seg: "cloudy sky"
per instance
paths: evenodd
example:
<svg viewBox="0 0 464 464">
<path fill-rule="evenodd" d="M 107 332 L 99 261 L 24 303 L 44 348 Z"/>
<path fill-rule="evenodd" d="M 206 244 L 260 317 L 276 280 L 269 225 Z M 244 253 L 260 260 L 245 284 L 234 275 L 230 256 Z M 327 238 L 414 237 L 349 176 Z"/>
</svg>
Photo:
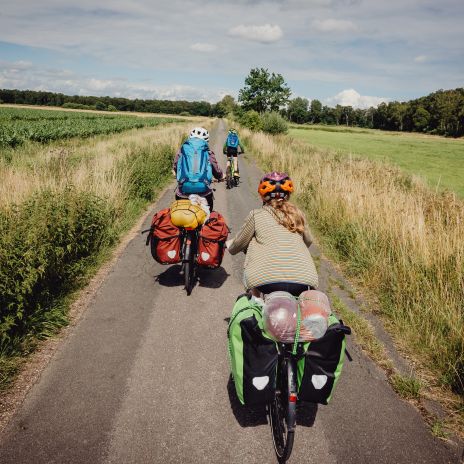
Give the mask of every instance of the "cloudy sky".
<svg viewBox="0 0 464 464">
<path fill-rule="evenodd" d="M 283 75 L 296 96 L 319 99 L 328 105 L 347 104 L 364 107 L 386 100 L 405 100 L 421 96 L 441 88 L 464 87 L 464 0 L 236 0 L 232 2 L 217 0 L 132 0 L 79 0 L 2 0 L 0 7 L 0 88 L 41 89 L 72 94 L 122 96 L 132 98 L 201 99 L 216 102 L 225 94 L 237 95 L 251 67 L 263 67 Z"/>
</svg>

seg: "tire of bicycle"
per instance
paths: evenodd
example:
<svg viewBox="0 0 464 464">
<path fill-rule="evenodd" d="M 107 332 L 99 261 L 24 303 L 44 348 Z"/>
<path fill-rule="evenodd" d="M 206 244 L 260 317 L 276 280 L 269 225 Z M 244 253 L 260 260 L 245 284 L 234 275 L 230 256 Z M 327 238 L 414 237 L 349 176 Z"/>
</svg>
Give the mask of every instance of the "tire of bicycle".
<svg viewBox="0 0 464 464">
<path fill-rule="evenodd" d="M 229 164 L 227 168 L 226 181 L 227 179 L 227 188 L 230 189 L 234 186 L 234 175 L 233 158 L 229 158 L 231 159 L 228 159 Z"/>
<path fill-rule="evenodd" d="M 194 258 L 194 254 L 192 244 L 186 245 L 184 255 L 183 269 L 184 271 L 184 284 L 187 295 L 191 294 L 193 288 L 195 268 Z"/>
<path fill-rule="evenodd" d="M 279 364 L 276 395 L 274 399 L 269 405 L 269 413 L 273 442 L 276 455 L 279 463 L 285 463 L 290 457 L 293 447 L 295 429 L 296 413 L 296 404 L 290 401 L 288 392 L 294 388 L 290 384 L 294 374 L 293 369 L 293 363 L 287 359 L 283 359 Z"/>
</svg>

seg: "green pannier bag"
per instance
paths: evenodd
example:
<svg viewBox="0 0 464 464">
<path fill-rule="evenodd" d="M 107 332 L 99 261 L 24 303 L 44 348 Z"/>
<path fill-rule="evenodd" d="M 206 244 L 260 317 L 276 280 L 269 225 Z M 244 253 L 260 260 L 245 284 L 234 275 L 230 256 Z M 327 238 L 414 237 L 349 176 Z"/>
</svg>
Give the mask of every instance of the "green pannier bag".
<svg viewBox="0 0 464 464">
<path fill-rule="evenodd" d="M 342 370 L 345 356 L 345 334 L 350 334 L 350 329 L 347 327 L 332 314 L 330 314 L 328 322 L 329 326 L 324 336 L 316 341 L 304 343 L 303 348 L 305 356 L 300 359 L 297 364 L 298 374 L 298 399 L 302 401 L 324 404 L 328 404 L 331 399 Z"/>
<path fill-rule="evenodd" d="M 231 370 L 237 396 L 241 403 L 247 406 L 266 404 L 274 398 L 275 392 L 277 362 L 278 356 L 276 343 L 265 334 L 262 329 L 262 308 L 245 295 L 238 298 L 234 306 L 228 328 L 228 342 Z"/>
</svg>

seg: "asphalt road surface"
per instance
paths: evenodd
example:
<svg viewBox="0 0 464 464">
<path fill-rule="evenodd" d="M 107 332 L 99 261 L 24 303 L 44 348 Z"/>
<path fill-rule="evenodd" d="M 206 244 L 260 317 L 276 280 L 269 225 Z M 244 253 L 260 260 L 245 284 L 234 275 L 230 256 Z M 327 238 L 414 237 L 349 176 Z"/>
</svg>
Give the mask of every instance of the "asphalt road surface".
<svg viewBox="0 0 464 464">
<path fill-rule="evenodd" d="M 230 257 L 227 253 L 220 270 L 201 272 L 199 282 L 189 297 L 185 294 L 178 266 L 162 266 L 154 262 L 142 236 L 131 241 L 97 293 L 85 315 L 62 344 L 0 440 L 0 464 L 78 463 L 93 464 L 106 463 L 276 463 L 265 410 L 248 410 L 239 405 L 230 382 L 226 337 L 227 321 L 236 297 L 242 292 L 241 275 L 243 256 Z M 351 343 L 350 350 L 354 360 L 346 365 L 330 406 L 306 407 L 300 410 L 291 463 L 457 463 L 458 458 L 446 444 L 432 436 L 419 414 L 413 407 L 398 398 L 386 381 L 384 374 Z M 217 186 L 215 208 L 226 216 L 234 234 L 251 208 L 260 206 L 256 190 L 259 172 L 252 164 L 241 159 L 242 182 L 238 188 L 226 192 L 224 183 Z M 226 125 L 220 121 L 212 132 L 211 144 L 223 166 L 222 145 L 226 135 Z M 155 209 L 168 206 L 174 196 L 171 188 L 161 198 Z"/>
</svg>

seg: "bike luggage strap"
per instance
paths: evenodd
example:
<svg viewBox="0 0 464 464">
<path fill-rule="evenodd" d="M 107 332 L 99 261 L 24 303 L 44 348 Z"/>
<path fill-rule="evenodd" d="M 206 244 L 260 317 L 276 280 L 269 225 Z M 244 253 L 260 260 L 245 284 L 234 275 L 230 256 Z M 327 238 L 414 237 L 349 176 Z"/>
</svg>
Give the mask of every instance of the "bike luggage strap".
<svg viewBox="0 0 464 464">
<path fill-rule="evenodd" d="M 297 353 L 297 349 L 299 340 L 301 324 L 301 318 L 300 303 L 298 298 L 297 300 L 297 325 L 296 329 L 294 342 L 292 351 L 292 355 L 296 355 Z"/>
</svg>

